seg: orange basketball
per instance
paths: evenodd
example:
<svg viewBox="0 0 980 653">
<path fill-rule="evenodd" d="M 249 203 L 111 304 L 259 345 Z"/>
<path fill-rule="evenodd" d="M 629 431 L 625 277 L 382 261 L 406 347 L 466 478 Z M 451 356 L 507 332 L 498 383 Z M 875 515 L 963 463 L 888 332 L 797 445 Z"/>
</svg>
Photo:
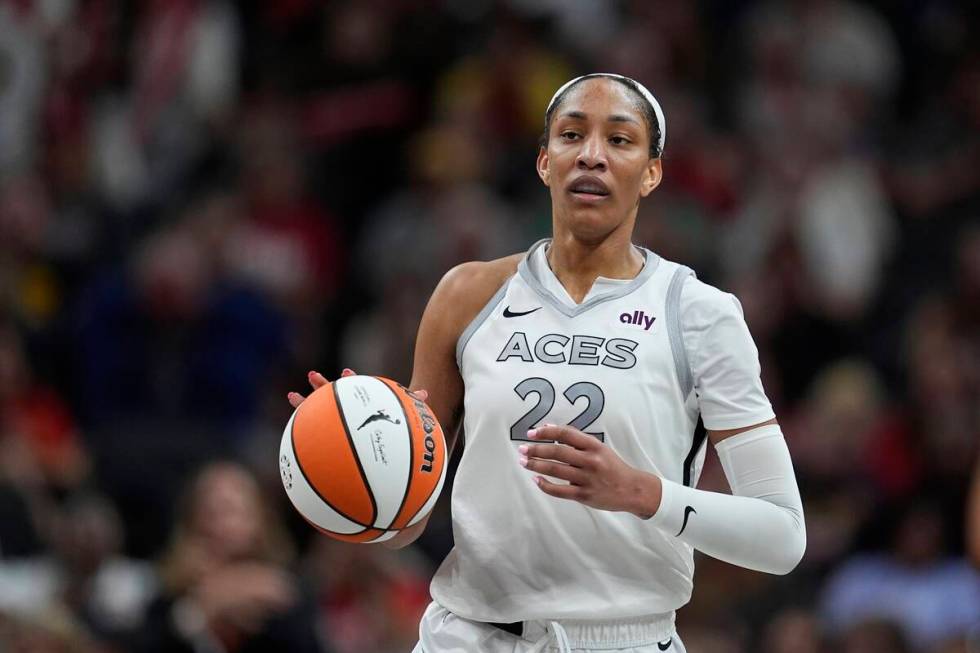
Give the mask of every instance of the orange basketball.
<svg viewBox="0 0 980 653">
<path fill-rule="evenodd" d="M 446 473 L 446 445 L 441 427 L 427 405 L 411 396 L 404 387 L 388 378 L 354 375 L 341 378 L 313 391 L 296 410 L 286 425 L 281 442 L 279 463 L 283 484 L 292 503 L 304 518 L 320 531 L 336 539 L 353 542 L 379 542 L 393 537 L 399 530 L 415 524 L 431 511 L 442 489 Z"/>
</svg>

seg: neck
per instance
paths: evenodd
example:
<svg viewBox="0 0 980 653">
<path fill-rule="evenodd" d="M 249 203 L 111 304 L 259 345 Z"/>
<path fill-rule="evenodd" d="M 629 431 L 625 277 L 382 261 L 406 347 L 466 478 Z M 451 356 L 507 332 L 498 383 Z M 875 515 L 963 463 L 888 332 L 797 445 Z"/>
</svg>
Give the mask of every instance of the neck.
<svg viewBox="0 0 980 653">
<path fill-rule="evenodd" d="M 553 240 L 547 254 L 548 263 L 557 278 L 572 298 L 579 304 L 585 298 L 598 276 L 615 279 L 631 279 L 637 276 L 642 268 L 644 259 L 642 255 L 631 243 L 632 228 L 618 228 L 599 242 L 585 242 L 566 230 L 560 229 L 556 223 Z"/>
</svg>

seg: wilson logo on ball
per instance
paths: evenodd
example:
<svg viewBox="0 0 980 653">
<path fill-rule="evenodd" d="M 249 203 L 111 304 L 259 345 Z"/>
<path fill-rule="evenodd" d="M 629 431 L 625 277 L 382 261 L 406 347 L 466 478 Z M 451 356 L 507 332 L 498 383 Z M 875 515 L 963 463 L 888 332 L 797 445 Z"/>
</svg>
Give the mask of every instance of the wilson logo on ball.
<svg viewBox="0 0 980 653">
<path fill-rule="evenodd" d="M 431 473 L 435 459 L 436 442 L 432 435 L 436 423 L 427 406 L 421 401 L 415 400 L 416 409 L 422 421 L 422 425 L 425 433 L 424 442 L 425 453 L 423 455 L 423 463 L 420 467 L 420 472 Z"/>
</svg>

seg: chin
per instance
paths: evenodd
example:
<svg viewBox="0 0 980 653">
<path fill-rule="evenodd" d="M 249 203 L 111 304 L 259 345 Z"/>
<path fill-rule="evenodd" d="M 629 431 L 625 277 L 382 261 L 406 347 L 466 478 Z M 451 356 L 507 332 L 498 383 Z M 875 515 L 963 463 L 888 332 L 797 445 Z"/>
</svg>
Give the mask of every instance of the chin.
<svg viewBox="0 0 980 653">
<path fill-rule="evenodd" d="M 590 244 L 602 242 L 622 225 L 623 221 L 609 216 L 608 212 L 593 208 L 573 207 L 565 213 L 565 217 L 559 219 L 561 225 L 579 241 Z"/>
</svg>

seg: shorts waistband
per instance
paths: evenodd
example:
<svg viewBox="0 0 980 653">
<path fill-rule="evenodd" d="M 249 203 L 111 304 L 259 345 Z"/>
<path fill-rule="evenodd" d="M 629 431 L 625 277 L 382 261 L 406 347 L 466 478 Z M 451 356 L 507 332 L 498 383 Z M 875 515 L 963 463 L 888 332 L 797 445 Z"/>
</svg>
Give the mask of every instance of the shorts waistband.
<svg viewBox="0 0 980 653">
<path fill-rule="evenodd" d="M 641 617 L 599 621 L 566 619 L 555 621 L 563 627 L 573 648 L 625 648 L 642 646 L 668 641 L 675 635 L 675 612 L 651 615 Z M 550 620 L 531 620 L 521 622 L 489 624 L 531 642 L 536 642 L 550 632 Z"/>
</svg>

